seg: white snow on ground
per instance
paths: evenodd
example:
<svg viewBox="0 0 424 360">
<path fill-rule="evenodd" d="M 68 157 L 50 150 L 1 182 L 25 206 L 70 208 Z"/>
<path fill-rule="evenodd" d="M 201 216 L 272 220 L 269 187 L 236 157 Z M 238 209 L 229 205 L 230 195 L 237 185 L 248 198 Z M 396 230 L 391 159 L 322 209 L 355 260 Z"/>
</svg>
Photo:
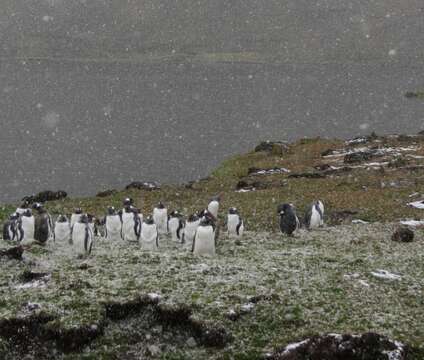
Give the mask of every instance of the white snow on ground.
<svg viewBox="0 0 424 360">
<path fill-rule="evenodd" d="M 255 305 L 252 303 L 250 302 L 241 306 L 241 311 L 246 312 L 246 313 L 252 311 Z"/>
<path fill-rule="evenodd" d="M 268 175 L 286 173 L 290 173 L 290 170 L 285 168 L 278 168 L 276 169 L 260 170 L 256 172 L 252 173 L 252 175 Z"/>
<path fill-rule="evenodd" d="M 388 356 L 388 360 L 399 360 L 403 358 L 404 352 L 404 344 L 398 341 L 394 341 L 395 346 L 396 344 L 397 349 L 390 351 L 384 351 L 383 353 L 387 355 Z"/>
<path fill-rule="evenodd" d="M 378 269 L 375 271 L 371 272 L 371 276 L 372 275 L 377 278 L 381 279 L 390 280 L 400 280 L 401 278 L 401 276 L 390 272 L 386 270 Z"/>
<path fill-rule="evenodd" d="M 156 293 L 148 293 L 147 296 L 152 300 L 159 300 L 161 299 L 161 295 L 160 295 Z"/>
<path fill-rule="evenodd" d="M 372 150 L 374 155 L 392 155 L 394 156 L 401 155 L 402 152 L 407 152 L 411 151 L 415 152 L 420 149 L 418 146 L 411 146 L 407 147 L 398 147 L 394 148 L 390 147 L 377 149 L 373 150 L 368 147 L 359 147 L 354 149 L 340 150 L 334 150 L 333 154 L 325 155 L 324 158 L 331 158 L 344 156 L 350 154 L 361 152 L 366 152 Z"/>
<path fill-rule="evenodd" d="M 254 191 L 257 189 L 253 188 L 251 189 L 243 189 L 237 190 L 235 191 L 241 193 Z"/>
<path fill-rule="evenodd" d="M 360 219 L 354 219 L 350 222 L 352 222 L 352 224 L 368 224 L 368 222 Z"/>
<path fill-rule="evenodd" d="M 300 346 L 301 346 L 309 341 L 308 339 L 300 342 L 290 344 L 285 347 L 283 354 L 294 350 Z"/>
<path fill-rule="evenodd" d="M 48 275 L 38 280 L 33 281 L 22 284 L 21 284 L 14 286 L 14 289 L 18 290 L 22 289 L 35 288 L 42 288 L 46 287 L 46 282 L 50 279 L 50 275 Z"/>
<path fill-rule="evenodd" d="M 413 207 L 420 209 L 424 209 L 424 201 L 422 200 L 419 201 L 411 202 L 406 205 Z"/>
<path fill-rule="evenodd" d="M 404 221 L 400 221 L 401 224 L 404 225 L 416 227 L 417 226 L 424 226 L 424 220 L 419 221 L 415 220 L 406 220 Z"/>
<path fill-rule="evenodd" d="M 415 197 L 420 195 L 420 193 L 419 192 L 415 192 L 409 195 L 410 198 Z"/>
</svg>

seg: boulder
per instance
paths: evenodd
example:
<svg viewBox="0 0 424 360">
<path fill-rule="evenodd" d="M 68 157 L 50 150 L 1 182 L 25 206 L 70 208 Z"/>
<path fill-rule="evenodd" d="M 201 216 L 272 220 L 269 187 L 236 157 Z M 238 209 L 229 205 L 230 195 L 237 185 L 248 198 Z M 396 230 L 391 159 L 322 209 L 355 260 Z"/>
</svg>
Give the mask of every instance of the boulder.
<svg viewBox="0 0 424 360">
<path fill-rule="evenodd" d="M 56 191 L 46 190 L 34 195 L 26 196 L 22 199 L 22 201 L 26 201 L 30 204 L 38 202 L 43 203 L 49 201 L 51 201 L 63 199 L 67 197 L 67 192 L 66 192 L 62 190 Z"/>
<path fill-rule="evenodd" d="M 280 141 L 264 141 L 255 147 L 254 151 L 256 152 L 260 152 L 262 151 L 270 153 L 274 155 L 282 155 L 287 152 L 289 146 L 285 143 Z"/>
<path fill-rule="evenodd" d="M 97 197 L 107 197 L 113 195 L 117 193 L 117 190 L 115 189 L 111 189 L 103 191 L 97 193 L 96 196 Z"/>
<path fill-rule="evenodd" d="M 357 151 L 359 152 L 355 152 L 348 154 L 346 154 L 344 158 L 344 163 L 358 163 L 371 160 L 374 156 L 373 152 L 369 151 Z"/>
<path fill-rule="evenodd" d="M 0 249 L 0 257 L 7 257 L 11 259 L 20 260 L 22 260 L 22 255 L 24 251 L 24 248 L 21 246 L 17 246 L 15 247 L 14 247 L 6 249 Z"/>
<path fill-rule="evenodd" d="M 396 229 L 391 238 L 393 241 L 402 242 L 412 242 L 414 238 L 414 232 L 410 229 L 406 227 L 398 227 L 400 228 Z"/>
<path fill-rule="evenodd" d="M 134 181 L 126 186 L 125 188 L 126 190 L 133 189 L 145 190 L 149 191 L 158 190 L 160 189 L 160 186 L 156 183 L 152 182 L 148 182 Z"/>
</svg>

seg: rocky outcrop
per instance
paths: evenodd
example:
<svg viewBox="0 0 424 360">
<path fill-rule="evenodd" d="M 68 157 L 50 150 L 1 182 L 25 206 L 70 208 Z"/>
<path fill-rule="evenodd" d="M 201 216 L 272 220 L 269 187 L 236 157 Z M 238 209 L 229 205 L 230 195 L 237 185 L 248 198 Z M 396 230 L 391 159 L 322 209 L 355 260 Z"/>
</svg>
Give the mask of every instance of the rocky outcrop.
<svg viewBox="0 0 424 360">
<path fill-rule="evenodd" d="M 35 195 L 27 196 L 22 199 L 22 201 L 26 201 L 30 204 L 38 202 L 43 203 L 49 201 L 51 201 L 63 199 L 67 197 L 67 192 L 61 190 L 57 191 L 53 191 L 47 190 L 39 193 Z"/>
<path fill-rule="evenodd" d="M 274 155 L 282 155 L 288 151 L 288 146 L 286 143 L 279 141 L 264 141 L 255 147 L 254 151 L 257 152 L 267 152 Z"/>
<path fill-rule="evenodd" d="M 401 227 L 397 229 L 396 229 L 391 238 L 393 241 L 402 242 L 412 242 L 414 238 L 414 232 L 410 229 L 406 227 Z"/>
<path fill-rule="evenodd" d="M 24 251 L 24 250 L 23 246 L 19 245 L 21 246 L 12 247 L 7 249 L 0 249 L 0 257 L 7 257 L 11 259 L 22 260 L 22 255 Z"/>
<path fill-rule="evenodd" d="M 103 191 L 97 193 L 96 196 L 97 197 L 106 197 L 111 196 L 117 193 L 118 191 L 115 189 L 111 189 Z"/>
<path fill-rule="evenodd" d="M 148 182 L 134 181 L 126 186 L 125 188 L 126 190 L 133 189 L 144 190 L 148 191 L 159 190 L 160 188 L 160 186 L 156 183 L 152 182 Z"/>
</svg>

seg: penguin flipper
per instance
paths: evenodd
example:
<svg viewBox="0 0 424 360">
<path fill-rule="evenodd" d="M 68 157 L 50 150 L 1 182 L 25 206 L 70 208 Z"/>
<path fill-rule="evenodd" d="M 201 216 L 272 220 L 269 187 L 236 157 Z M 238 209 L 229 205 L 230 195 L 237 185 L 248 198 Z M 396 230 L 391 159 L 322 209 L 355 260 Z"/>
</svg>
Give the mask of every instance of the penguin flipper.
<svg viewBox="0 0 424 360">
<path fill-rule="evenodd" d="M 197 230 L 194 235 L 193 240 L 191 252 L 194 253 L 195 245 L 196 238 L 197 234 Z"/>
<path fill-rule="evenodd" d="M 240 234 L 240 229 L 243 223 L 243 221 L 240 217 L 239 219 L 239 223 L 237 224 L 236 231 L 238 237 Z"/>
</svg>

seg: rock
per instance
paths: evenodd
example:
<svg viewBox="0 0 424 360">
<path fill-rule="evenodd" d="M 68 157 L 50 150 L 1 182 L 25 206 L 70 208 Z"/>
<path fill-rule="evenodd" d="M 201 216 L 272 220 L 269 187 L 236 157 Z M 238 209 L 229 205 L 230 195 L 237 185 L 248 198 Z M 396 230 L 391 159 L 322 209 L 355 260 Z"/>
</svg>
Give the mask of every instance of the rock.
<svg viewBox="0 0 424 360">
<path fill-rule="evenodd" d="M 321 155 L 323 157 L 330 155 L 333 155 L 335 152 L 335 150 L 330 148 L 331 149 L 328 149 L 322 152 Z"/>
<path fill-rule="evenodd" d="M 294 173 L 287 176 L 290 178 L 306 178 L 313 179 L 324 178 L 327 176 L 323 173 L 319 172 L 307 172 L 303 173 Z"/>
<path fill-rule="evenodd" d="M 270 153 L 274 155 L 281 155 L 287 152 L 288 150 L 288 146 L 286 143 L 278 141 L 273 141 L 275 142 L 269 141 L 264 141 L 255 147 L 254 151 L 256 152 L 260 152 L 262 151 Z"/>
<path fill-rule="evenodd" d="M 391 239 L 394 241 L 401 242 L 412 242 L 414 238 L 414 232 L 410 229 L 406 227 L 399 227 L 393 234 Z"/>
<path fill-rule="evenodd" d="M 186 342 L 187 346 L 193 348 L 197 346 L 197 344 L 196 340 L 192 337 L 190 337 Z"/>
<path fill-rule="evenodd" d="M 116 194 L 118 191 L 115 189 L 110 189 L 108 190 L 102 191 L 97 193 L 96 196 L 97 197 L 106 197 Z"/>
<path fill-rule="evenodd" d="M 299 360 L 308 359 L 347 360 L 366 360 L 387 359 L 406 360 L 408 351 L 407 347 L 399 342 L 393 341 L 382 335 L 374 333 L 367 333 L 360 335 L 354 335 L 346 334 L 342 335 L 336 334 L 331 334 L 312 337 L 302 341 L 290 344 L 276 352 L 265 357 L 270 360 Z"/>
<path fill-rule="evenodd" d="M 33 272 L 29 270 L 25 270 L 19 277 L 20 281 L 26 283 L 24 282 L 29 282 L 35 280 L 36 280 L 47 277 L 47 276 L 51 274 L 47 273 L 41 273 Z"/>
<path fill-rule="evenodd" d="M 409 163 L 408 162 L 405 158 L 401 157 L 396 157 L 396 158 L 390 161 L 388 165 L 389 168 L 397 168 L 405 166 Z"/>
<path fill-rule="evenodd" d="M 248 175 L 269 175 L 278 174 L 289 173 L 290 171 L 288 169 L 280 167 L 267 168 L 263 168 L 249 167 L 248 170 Z"/>
<path fill-rule="evenodd" d="M 328 215 L 328 224 L 332 225 L 336 225 L 347 224 L 351 223 L 353 216 L 358 214 L 358 210 L 347 209 L 343 209 L 345 210 L 333 211 L 329 214 Z"/>
<path fill-rule="evenodd" d="M 12 259 L 18 260 L 22 260 L 22 255 L 24 251 L 24 248 L 21 246 L 17 246 L 7 249 L 0 249 L 0 257 L 2 257 L 4 256 L 9 258 Z"/>
<path fill-rule="evenodd" d="M 160 188 L 159 184 L 152 182 L 144 182 L 136 181 L 129 184 L 125 187 L 126 190 L 133 189 L 146 190 L 148 191 L 159 190 Z"/>
<path fill-rule="evenodd" d="M 51 201 L 63 199 L 67 197 L 67 193 L 66 192 L 61 190 L 57 191 L 52 191 L 48 190 L 39 193 L 35 195 L 27 196 L 23 198 L 22 197 L 22 201 L 26 201 L 30 204 L 38 202 L 43 203 L 49 201 Z"/>
<path fill-rule="evenodd" d="M 236 185 L 236 190 L 242 190 L 240 189 L 250 190 L 254 189 L 259 190 L 285 186 L 286 185 L 285 181 L 278 180 L 276 181 L 265 181 L 256 179 L 244 178 L 239 181 Z"/>
<path fill-rule="evenodd" d="M 359 152 L 355 152 L 348 154 L 346 154 L 344 158 L 344 163 L 358 163 L 371 160 L 374 156 L 373 152 L 369 151 L 357 151 Z"/>
<path fill-rule="evenodd" d="M 319 165 L 315 165 L 314 168 L 315 169 L 319 171 L 321 171 L 330 170 L 331 168 L 332 167 L 328 164 L 317 164 Z"/>
<path fill-rule="evenodd" d="M 148 345 L 147 348 L 147 355 L 157 357 L 161 354 L 161 349 L 156 345 Z"/>
</svg>

